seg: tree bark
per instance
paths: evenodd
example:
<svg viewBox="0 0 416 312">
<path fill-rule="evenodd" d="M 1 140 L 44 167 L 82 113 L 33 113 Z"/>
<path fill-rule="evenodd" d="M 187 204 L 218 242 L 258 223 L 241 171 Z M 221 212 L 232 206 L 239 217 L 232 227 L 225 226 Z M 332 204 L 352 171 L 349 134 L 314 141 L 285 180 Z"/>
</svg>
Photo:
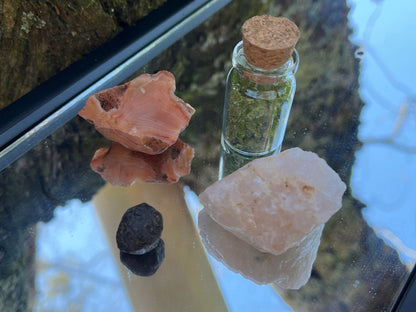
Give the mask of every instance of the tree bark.
<svg viewBox="0 0 416 312">
<path fill-rule="evenodd" d="M 166 0 L 144 0 L 140 1 L 120 0 L 76 0 L 72 1 L 50 0 L 33 1 L 15 0 L 0 0 L 0 109 L 5 107 L 34 88 L 114 36 L 122 30 L 162 5 Z"/>
</svg>

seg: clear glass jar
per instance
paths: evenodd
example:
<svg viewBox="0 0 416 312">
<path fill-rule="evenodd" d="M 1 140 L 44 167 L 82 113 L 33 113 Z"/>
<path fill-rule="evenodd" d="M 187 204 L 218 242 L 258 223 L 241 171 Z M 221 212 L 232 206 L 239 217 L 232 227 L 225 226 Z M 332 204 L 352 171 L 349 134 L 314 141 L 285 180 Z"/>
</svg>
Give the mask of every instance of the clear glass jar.
<svg viewBox="0 0 416 312">
<path fill-rule="evenodd" d="M 220 165 L 220 178 L 228 174 L 256 158 L 268 156 L 280 152 L 281 147 L 296 87 L 295 75 L 299 62 L 299 57 L 296 49 L 293 50 L 291 58 L 280 67 L 272 69 L 263 69 L 250 64 L 244 56 L 242 40 L 235 47 L 233 53 L 233 66 L 229 73 L 227 78 L 223 118 L 223 125 L 221 141 L 222 149 Z"/>
</svg>

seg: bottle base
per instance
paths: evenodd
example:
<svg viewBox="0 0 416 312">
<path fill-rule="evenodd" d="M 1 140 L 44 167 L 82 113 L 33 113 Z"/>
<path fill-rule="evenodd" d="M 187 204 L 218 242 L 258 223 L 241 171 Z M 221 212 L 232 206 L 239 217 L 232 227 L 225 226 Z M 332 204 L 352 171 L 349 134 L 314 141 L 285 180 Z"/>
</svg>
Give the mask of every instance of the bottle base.
<svg viewBox="0 0 416 312">
<path fill-rule="evenodd" d="M 219 169 L 219 180 L 247 164 L 254 159 L 261 158 L 273 155 L 279 153 L 281 149 L 281 145 L 270 151 L 259 153 L 255 153 L 245 152 L 235 148 L 228 144 L 228 142 L 221 136 L 221 149 Z"/>
</svg>

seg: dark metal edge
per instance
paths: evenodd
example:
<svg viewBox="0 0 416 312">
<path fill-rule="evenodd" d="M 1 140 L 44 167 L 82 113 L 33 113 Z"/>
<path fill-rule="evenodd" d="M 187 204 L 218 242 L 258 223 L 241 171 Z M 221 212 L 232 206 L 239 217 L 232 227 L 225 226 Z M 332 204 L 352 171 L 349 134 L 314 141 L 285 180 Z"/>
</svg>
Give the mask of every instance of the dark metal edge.
<svg viewBox="0 0 416 312">
<path fill-rule="evenodd" d="M 416 270 L 414 267 L 411 273 L 411 274 L 402 290 L 402 291 L 397 300 L 392 310 L 394 312 L 412 312 L 416 311 Z"/>
</svg>

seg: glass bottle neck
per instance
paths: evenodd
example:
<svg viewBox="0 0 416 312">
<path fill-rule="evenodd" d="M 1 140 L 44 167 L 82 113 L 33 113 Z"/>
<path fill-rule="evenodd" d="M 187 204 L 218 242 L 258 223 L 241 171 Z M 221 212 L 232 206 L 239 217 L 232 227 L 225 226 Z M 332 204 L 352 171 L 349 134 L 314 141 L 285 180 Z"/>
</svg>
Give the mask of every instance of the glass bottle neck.
<svg viewBox="0 0 416 312">
<path fill-rule="evenodd" d="M 255 66 L 248 62 L 245 56 L 244 57 L 243 43 L 241 40 L 234 48 L 232 61 L 233 63 L 233 68 L 237 70 L 243 78 L 247 79 L 256 83 L 263 84 L 274 84 L 279 82 L 285 77 L 289 75 L 294 75 L 298 69 L 299 61 L 299 56 L 295 48 L 292 53 L 292 57 L 284 64 L 278 68 L 266 69 L 260 68 Z"/>
</svg>

